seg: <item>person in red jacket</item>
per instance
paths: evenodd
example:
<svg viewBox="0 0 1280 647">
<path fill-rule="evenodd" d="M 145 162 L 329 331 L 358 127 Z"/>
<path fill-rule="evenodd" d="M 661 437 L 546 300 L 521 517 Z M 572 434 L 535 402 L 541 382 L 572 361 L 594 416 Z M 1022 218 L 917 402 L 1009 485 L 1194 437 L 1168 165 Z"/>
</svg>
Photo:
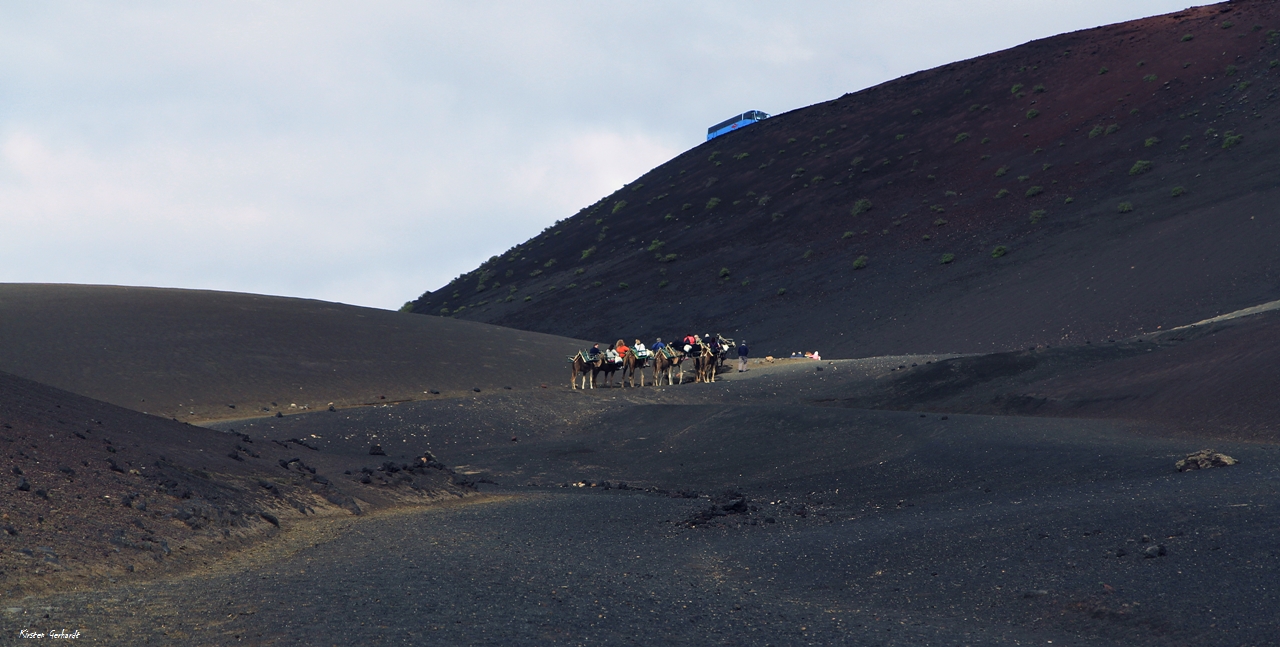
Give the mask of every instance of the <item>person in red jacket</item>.
<svg viewBox="0 0 1280 647">
<path fill-rule="evenodd" d="M 630 351 L 630 347 L 626 346 L 624 340 L 618 339 L 615 345 L 615 350 L 618 354 L 619 358 L 624 357 L 626 353 Z"/>
</svg>

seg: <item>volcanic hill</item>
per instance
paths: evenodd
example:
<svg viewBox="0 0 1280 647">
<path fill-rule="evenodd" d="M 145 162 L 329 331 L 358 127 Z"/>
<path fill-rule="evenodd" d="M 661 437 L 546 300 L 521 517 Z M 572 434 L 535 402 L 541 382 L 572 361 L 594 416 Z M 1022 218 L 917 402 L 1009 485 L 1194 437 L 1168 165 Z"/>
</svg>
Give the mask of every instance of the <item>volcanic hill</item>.
<svg viewBox="0 0 1280 647">
<path fill-rule="evenodd" d="M 1280 12 L 1270 0 L 1226 3 L 1052 37 L 919 73 L 781 115 L 697 146 L 412 304 L 412 311 L 600 341 L 715 331 L 750 338 L 757 354 L 817 349 L 841 357 L 913 352 L 983 352 L 1114 339 L 1207 318 L 1280 298 L 1280 225 L 1273 206 L 1280 196 L 1276 185 L 1280 79 Z"/>
<path fill-rule="evenodd" d="M 538 388 L 549 382 L 562 383 L 569 372 L 563 360 L 586 342 L 462 321 L 415 317 L 400 313 L 304 299 L 198 290 L 47 284 L 0 284 L 0 336 L 10 342 L 0 345 L 0 371 L 138 411 L 189 422 L 294 414 L 310 410 L 460 396 L 497 390 Z"/>
</svg>

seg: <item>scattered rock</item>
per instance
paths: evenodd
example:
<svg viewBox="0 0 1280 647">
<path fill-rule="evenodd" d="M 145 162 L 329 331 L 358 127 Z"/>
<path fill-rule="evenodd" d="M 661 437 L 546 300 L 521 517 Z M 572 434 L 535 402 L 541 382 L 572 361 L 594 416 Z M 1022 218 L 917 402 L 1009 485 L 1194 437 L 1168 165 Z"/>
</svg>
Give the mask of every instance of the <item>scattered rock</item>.
<svg viewBox="0 0 1280 647">
<path fill-rule="evenodd" d="M 369 453 L 370 455 L 379 456 L 386 456 L 385 452 L 382 448 L 380 444 L 375 444 L 370 446 Z"/>
<path fill-rule="evenodd" d="M 276 418 L 282 418 L 284 417 L 282 412 L 278 411 L 277 411 L 275 415 Z"/>
<path fill-rule="evenodd" d="M 272 514 L 264 511 L 260 513 L 261 518 L 272 524 L 274 526 L 279 527 L 280 525 L 278 518 Z"/>
<path fill-rule="evenodd" d="M 17 486 L 17 490 L 25 492 L 31 490 L 31 485 L 25 477 L 20 477 Z"/>
<path fill-rule="evenodd" d="M 1235 465 L 1239 461 L 1229 456 L 1216 452 L 1211 449 L 1204 449 L 1189 455 L 1176 463 L 1175 467 L 1179 472 Z"/>
<path fill-rule="evenodd" d="M 1146 558 L 1164 557 L 1167 553 L 1166 547 L 1162 544 L 1155 544 L 1150 546 L 1149 546 L 1143 550 L 1143 557 Z"/>
</svg>

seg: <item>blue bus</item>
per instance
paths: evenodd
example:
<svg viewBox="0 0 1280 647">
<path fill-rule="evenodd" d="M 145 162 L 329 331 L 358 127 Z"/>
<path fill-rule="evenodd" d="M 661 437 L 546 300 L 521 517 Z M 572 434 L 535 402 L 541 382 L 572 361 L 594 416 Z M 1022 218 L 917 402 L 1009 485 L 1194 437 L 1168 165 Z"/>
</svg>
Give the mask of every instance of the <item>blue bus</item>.
<svg viewBox="0 0 1280 647">
<path fill-rule="evenodd" d="M 712 127 L 708 128 L 707 140 L 709 140 L 770 117 L 770 115 L 761 111 L 756 110 L 752 110 L 726 120 Z"/>
</svg>

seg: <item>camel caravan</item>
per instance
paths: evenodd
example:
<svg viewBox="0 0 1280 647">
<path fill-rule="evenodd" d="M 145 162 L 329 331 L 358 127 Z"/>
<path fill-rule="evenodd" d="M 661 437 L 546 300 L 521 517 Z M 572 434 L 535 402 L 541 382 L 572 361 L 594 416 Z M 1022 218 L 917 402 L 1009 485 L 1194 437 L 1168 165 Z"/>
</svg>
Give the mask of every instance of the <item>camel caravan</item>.
<svg viewBox="0 0 1280 647">
<path fill-rule="evenodd" d="M 620 338 L 612 348 L 600 349 L 597 344 L 568 358 L 572 365 L 571 388 L 613 388 L 614 374 L 622 371 L 617 383 L 621 386 L 625 380 L 626 386 L 635 387 L 637 378 L 641 387 L 645 386 L 645 369 L 650 368 L 653 386 L 680 384 L 685 382 L 684 369 L 686 360 L 690 360 L 694 382 L 715 382 L 716 373 L 723 364 L 725 358 L 736 345 L 734 341 L 718 334 L 705 336 L 687 335 L 679 343 L 665 344 L 660 338 L 648 349 L 638 338 L 630 347 Z"/>
</svg>

